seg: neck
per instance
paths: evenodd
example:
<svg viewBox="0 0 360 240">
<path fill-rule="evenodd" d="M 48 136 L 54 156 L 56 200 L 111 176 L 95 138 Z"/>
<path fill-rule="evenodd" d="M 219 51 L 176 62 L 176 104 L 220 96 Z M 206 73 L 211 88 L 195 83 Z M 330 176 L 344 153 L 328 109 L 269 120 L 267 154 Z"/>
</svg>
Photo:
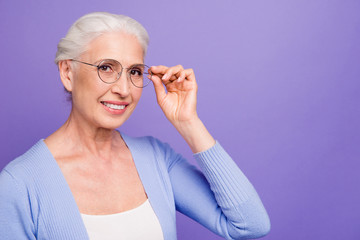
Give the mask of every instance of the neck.
<svg viewBox="0 0 360 240">
<path fill-rule="evenodd" d="M 119 149 L 124 143 L 118 131 L 114 129 L 108 129 L 96 126 L 83 119 L 73 111 L 71 111 L 70 115 L 66 122 L 54 133 L 46 139 L 46 143 L 53 142 L 57 149 L 66 149 L 69 153 L 77 155 L 78 154 L 89 154 L 97 159 L 110 160 L 114 149 Z M 64 153 L 58 153 L 62 155 Z"/>
</svg>

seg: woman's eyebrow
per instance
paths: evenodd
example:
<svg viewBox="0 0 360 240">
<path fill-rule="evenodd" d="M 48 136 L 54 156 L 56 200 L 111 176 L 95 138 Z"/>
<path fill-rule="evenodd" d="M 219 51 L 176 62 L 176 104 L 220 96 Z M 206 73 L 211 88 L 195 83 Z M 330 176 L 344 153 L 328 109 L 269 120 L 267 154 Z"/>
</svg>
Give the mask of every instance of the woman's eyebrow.
<svg viewBox="0 0 360 240">
<path fill-rule="evenodd" d="M 119 62 L 123 68 L 131 68 L 135 66 L 144 66 L 145 64 L 144 62 L 134 63 L 129 65 L 125 65 L 123 61 L 121 61 L 111 58 L 102 58 L 97 60 L 92 64 L 96 65 L 100 64 L 102 61 L 107 60 L 113 60 Z"/>
<path fill-rule="evenodd" d="M 138 66 L 143 66 L 146 64 L 142 63 L 136 63 L 131 65 L 127 68 L 130 68 Z"/>
</svg>

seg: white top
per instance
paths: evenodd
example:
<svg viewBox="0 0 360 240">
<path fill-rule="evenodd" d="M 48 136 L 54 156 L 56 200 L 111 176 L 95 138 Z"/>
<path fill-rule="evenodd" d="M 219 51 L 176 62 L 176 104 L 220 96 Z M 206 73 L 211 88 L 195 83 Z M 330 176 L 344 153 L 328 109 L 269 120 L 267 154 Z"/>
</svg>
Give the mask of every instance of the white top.
<svg viewBox="0 0 360 240">
<path fill-rule="evenodd" d="M 84 223 L 89 236 L 90 240 L 128 240 L 137 240 L 141 239 L 152 240 L 163 240 L 163 233 L 158 219 L 153 209 L 150 204 L 149 200 L 146 200 L 143 204 L 133 209 L 119 213 L 107 215 L 91 215 L 81 214 Z"/>
</svg>

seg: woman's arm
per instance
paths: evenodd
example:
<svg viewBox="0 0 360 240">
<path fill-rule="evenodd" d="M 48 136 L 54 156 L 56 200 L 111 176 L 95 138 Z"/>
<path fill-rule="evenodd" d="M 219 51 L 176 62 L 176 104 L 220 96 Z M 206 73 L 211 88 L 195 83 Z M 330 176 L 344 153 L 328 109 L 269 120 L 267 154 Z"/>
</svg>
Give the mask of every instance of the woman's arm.
<svg viewBox="0 0 360 240">
<path fill-rule="evenodd" d="M 215 144 L 215 141 L 199 118 L 196 111 L 197 95 L 197 85 L 194 73 L 192 69 L 185 69 L 180 65 L 172 67 L 161 66 L 151 67 L 153 75 L 151 79 L 153 81 L 156 93 L 158 103 L 167 118 L 182 136 L 194 153 L 200 152 L 210 148 Z"/>
<path fill-rule="evenodd" d="M 195 220 L 219 235 L 227 239 L 244 239 L 261 237 L 267 234 L 270 229 L 270 221 L 261 201 L 253 186 L 218 142 L 213 147 L 203 152 L 194 155 L 202 171 L 198 170 L 179 155 L 173 152 L 171 158 L 176 159 L 169 172 L 175 199 L 177 210 Z"/>
<path fill-rule="evenodd" d="M 196 104 L 197 86 L 193 69 L 184 69 L 179 65 L 171 68 L 163 66 L 151 67 L 153 75 L 151 79 L 154 84 L 158 103 L 167 118 L 181 134 L 192 150 L 203 172 L 199 171 L 179 155 L 173 152 L 171 158 L 175 159 L 169 171 L 175 197 L 177 209 L 205 226 L 214 232 L 228 239 L 243 239 L 260 237 L 268 233 L 270 226 L 270 222 L 266 212 L 254 188 L 232 159 L 213 138 L 199 118 L 196 111 Z"/>
<path fill-rule="evenodd" d="M 8 240 L 13 239 L 36 239 L 34 232 L 35 232 L 35 229 L 31 213 L 28 196 L 26 190 L 23 185 L 19 184 L 13 176 L 8 172 L 4 169 L 0 174 L 0 239 L 4 239 Z"/>
</svg>

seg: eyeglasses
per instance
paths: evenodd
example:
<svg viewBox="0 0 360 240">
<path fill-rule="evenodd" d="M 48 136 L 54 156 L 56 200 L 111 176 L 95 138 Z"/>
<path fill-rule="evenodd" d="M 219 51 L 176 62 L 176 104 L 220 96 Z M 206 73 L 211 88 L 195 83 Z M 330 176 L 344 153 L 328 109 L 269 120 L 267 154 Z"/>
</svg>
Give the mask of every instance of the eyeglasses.
<svg viewBox="0 0 360 240">
<path fill-rule="evenodd" d="M 105 83 L 109 84 L 114 83 L 119 80 L 124 69 L 126 69 L 127 73 L 128 79 L 130 79 L 132 83 L 135 87 L 142 88 L 146 87 L 150 83 L 150 79 L 147 77 L 148 75 L 152 76 L 150 69 L 147 65 L 141 64 L 136 64 L 128 68 L 124 68 L 117 60 L 111 59 L 107 59 L 103 60 L 97 65 L 88 63 L 73 59 L 70 60 L 91 66 L 98 68 L 97 69 L 98 75 L 101 80 Z"/>
</svg>

